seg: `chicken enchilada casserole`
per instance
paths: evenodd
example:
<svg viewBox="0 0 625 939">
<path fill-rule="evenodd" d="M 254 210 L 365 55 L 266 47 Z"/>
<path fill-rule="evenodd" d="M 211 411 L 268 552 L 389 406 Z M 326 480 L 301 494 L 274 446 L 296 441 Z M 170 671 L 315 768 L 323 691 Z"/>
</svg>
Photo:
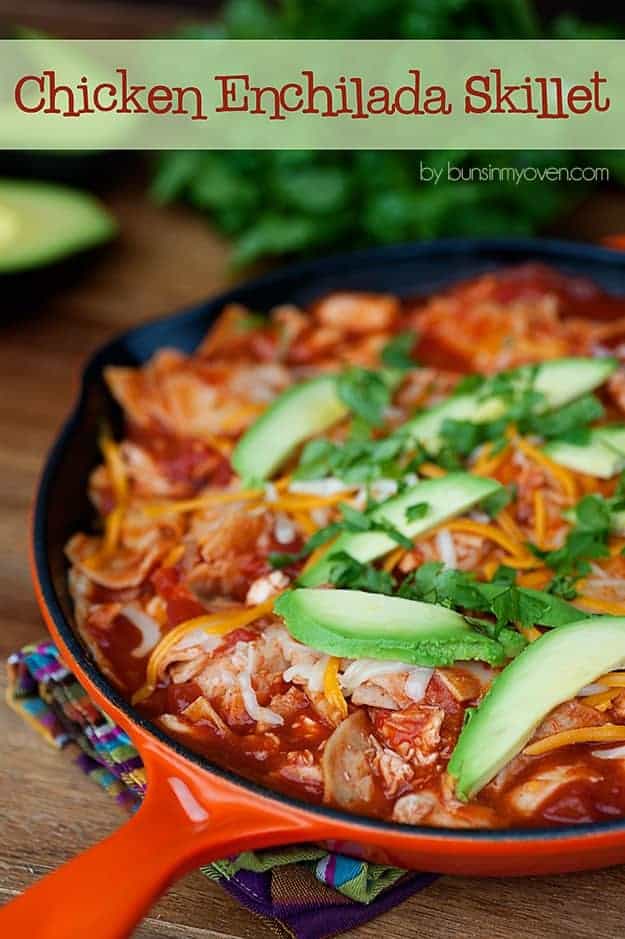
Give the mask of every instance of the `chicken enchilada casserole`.
<svg viewBox="0 0 625 939">
<path fill-rule="evenodd" d="M 76 533 L 67 544 L 70 586 L 79 631 L 101 670 L 143 714 L 216 764 L 290 796 L 400 823 L 452 828 L 537 827 L 625 817 L 625 303 L 589 283 L 534 264 L 477 277 L 425 298 L 336 291 L 304 310 L 285 304 L 264 315 L 230 304 L 193 355 L 163 348 L 143 367 L 109 367 L 106 380 L 125 417 L 121 439 L 101 427 L 101 463 L 91 474 L 89 493 L 97 519 L 92 533 Z"/>
</svg>

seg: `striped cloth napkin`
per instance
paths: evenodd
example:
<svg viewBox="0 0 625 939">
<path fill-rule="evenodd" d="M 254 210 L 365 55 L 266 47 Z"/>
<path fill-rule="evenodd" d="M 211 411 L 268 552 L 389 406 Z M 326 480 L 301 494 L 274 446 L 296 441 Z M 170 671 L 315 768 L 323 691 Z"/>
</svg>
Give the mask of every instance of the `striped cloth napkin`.
<svg viewBox="0 0 625 939">
<path fill-rule="evenodd" d="M 213 863 L 201 869 L 203 874 L 223 887 L 241 903 L 260 917 L 280 935 L 300 939 L 325 939 L 357 926 L 387 911 L 434 880 L 434 875 L 409 873 L 393 868 L 359 861 L 309 845 L 242 854 L 237 857 Z M 144 794 L 146 781 L 141 759 L 126 733 L 107 718 L 90 699 L 72 674 L 61 664 L 55 645 L 47 641 L 26 646 L 8 659 L 9 681 L 7 700 L 10 706 L 51 744 L 58 748 L 69 746 L 76 749 L 76 762 L 82 771 L 100 785 L 127 811 L 135 810 Z"/>
</svg>

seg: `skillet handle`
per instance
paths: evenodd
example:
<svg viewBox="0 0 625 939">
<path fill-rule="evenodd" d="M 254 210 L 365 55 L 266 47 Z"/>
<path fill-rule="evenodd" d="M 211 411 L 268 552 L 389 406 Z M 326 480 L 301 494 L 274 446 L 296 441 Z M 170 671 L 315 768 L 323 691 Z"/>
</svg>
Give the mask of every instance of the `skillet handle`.
<svg viewBox="0 0 625 939">
<path fill-rule="evenodd" d="M 170 762 L 167 774 L 152 775 L 144 801 L 135 814 L 109 837 L 43 878 L 0 910 L 0 935 L 33 939 L 126 939 L 156 899 L 175 880 L 199 865 L 245 850 L 307 840 L 317 836 L 315 823 L 311 818 L 206 774 L 200 778 L 173 770 Z"/>
</svg>

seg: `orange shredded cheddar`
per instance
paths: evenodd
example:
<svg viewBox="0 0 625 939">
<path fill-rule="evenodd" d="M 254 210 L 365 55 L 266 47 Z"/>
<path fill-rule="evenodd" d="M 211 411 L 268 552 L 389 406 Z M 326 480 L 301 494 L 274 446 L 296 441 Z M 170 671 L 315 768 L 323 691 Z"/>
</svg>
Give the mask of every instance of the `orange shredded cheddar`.
<svg viewBox="0 0 625 939">
<path fill-rule="evenodd" d="M 383 570 L 387 572 L 391 572 L 404 554 L 406 549 L 402 547 L 398 547 L 389 554 L 383 565 Z"/>
<path fill-rule="evenodd" d="M 228 458 L 232 452 L 234 445 L 233 441 L 225 437 L 221 437 L 212 435 L 209 435 L 203 438 L 206 442 L 225 457 Z"/>
<path fill-rule="evenodd" d="M 318 528 L 310 517 L 309 514 L 303 511 L 293 511 L 291 514 L 299 529 L 307 535 L 312 535 Z"/>
<path fill-rule="evenodd" d="M 484 563 L 482 567 L 482 571 L 487 581 L 491 581 L 495 573 L 500 565 L 500 561 L 496 560 L 489 560 Z"/>
<path fill-rule="evenodd" d="M 288 511 L 306 511 L 314 508 L 334 505 L 347 499 L 349 495 L 348 491 L 346 490 L 326 496 L 322 496 L 303 494 L 286 494 L 268 502 L 267 503 L 270 508 L 276 508 Z"/>
<path fill-rule="evenodd" d="M 500 561 L 501 564 L 506 566 L 513 567 L 520 571 L 533 571 L 539 569 L 545 569 L 543 562 L 539 559 L 528 554 L 522 557 L 517 555 L 502 557 Z"/>
<path fill-rule="evenodd" d="M 531 460 L 546 469 L 551 476 L 555 478 L 568 498 L 573 501 L 577 498 L 578 488 L 573 476 L 568 470 L 554 462 L 545 454 L 526 440 L 522 438 L 517 438 L 516 443 L 517 447 Z"/>
<path fill-rule="evenodd" d="M 502 508 L 493 521 L 510 537 L 524 544 L 526 537 L 515 521 L 512 516 L 506 508 Z"/>
<path fill-rule="evenodd" d="M 302 574 L 314 566 L 321 557 L 329 550 L 336 539 L 334 539 L 326 545 L 321 545 L 312 552 L 302 569 Z"/>
<path fill-rule="evenodd" d="M 505 549 L 515 560 L 515 564 L 517 558 L 521 561 L 529 560 L 529 556 L 523 544 L 515 539 L 511 538 L 490 523 L 485 523 L 462 517 L 445 523 L 440 527 L 452 532 L 461 532 L 479 535 L 492 541 Z M 532 563 L 536 560 L 532 558 Z"/>
<path fill-rule="evenodd" d="M 146 673 L 146 682 L 135 694 L 132 699 L 133 704 L 146 700 L 153 692 L 157 684 L 159 669 L 167 652 L 172 648 L 187 634 L 199 629 L 210 635 L 224 635 L 237 628 L 247 625 L 272 611 L 275 600 L 275 596 L 263 603 L 250 607 L 216 613 L 202 615 L 183 622 L 166 634 L 153 649 L 147 664 Z"/>
<path fill-rule="evenodd" d="M 604 613 L 617 616 L 625 616 L 625 602 L 611 601 L 588 595 L 578 595 L 575 599 L 575 605 L 591 612 Z"/>
<path fill-rule="evenodd" d="M 118 504 L 127 502 L 129 492 L 129 486 L 128 479 L 124 462 L 122 458 L 119 446 L 113 439 L 105 433 L 100 439 L 100 448 L 102 452 L 111 482 L 116 501 Z"/>
<path fill-rule="evenodd" d="M 176 513 L 187 513 L 221 504 L 244 501 L 259 501 L 263 499 L 265 494 L 264 490 L 257 489 L 253 490 L 223 490 L 212 492 L 196 498 L 184 500 L 172 500 L 150 503 L 146 503 L 143 510 L 152 517 Z"/>
<path fill-rule="evenodd" d="M 610 687 L 614 687 L 625 688 L 625 673 L 609 673 L 598 678 L 596 683 Z"/>
<path fill-rule="evenodd" d="M 534 519 L 534 526 L 535 540 L 538 547 L 543 548 L 546 536 L 546 510 L 544 496 L 541 490 L 536 490 L 533 497 Z"/>
<path fill-rule="evenodd" d="M 338 711 L 343 719 L 347 717 L 348 711 L 347 703 L 340 687 L 338 676 L 340 665 L 340 659 L 331 655 L 328 661 L 324 674 L 323 684 L 325 697 L 329 704 Z"/>
<path fill-rule="evenodd" d="M 88 559 L 87 566 L 93 568 L 97 566 L 100 561 L 112 555 L 115 551 L 119 542 L 129 496 L 129 483 L 124 462 L 122 458 L 119 446 L 106 432 L 100 438 L 99 443 L 111 483 L 116 503 L 114 507 L 106 516 L 104 520 L 105 533 L 102 546 L 98 552 Z"/>
<path fill-rule="evenodd" d="M 621 689 L 617 687 L 615 688 L 610 688 L 604 691 L 584 697 L 583 700 L 584 704 L 595 708 L 601 711 L 607 710 L 613 698 L 614 698 L 621 693 Z"/>
<path fill-rule="evenodd" d="M 542 634 L 536 627 L 532 626 L 527 627 L 523 626 L 519 623 L 515 623 L 516 627 L 518 631 L 528 642 L 532 642 L 540 638 Z"/>
<path fill-rule="evenodd" d="M 548 583 L 551 578 L 551 572 L 546 568 L 526 572 L 519 576 L 518 580 L 519 586 L 528 587 L 535 589 L 542 589 Z"/>
<path fill-rule="evenodd" d="M 249 422 L 257 418 L 265 410 L 265 406 L 258 404 L 248 402 L 244 403 L 242 402 L 237 406 L 232 408 L 232 410 L 228 411 L 221 421 L 221 429 L 226 433 L 234 433 L 240 430 Z"/>
<path fill-rule="evenodd" d="M 493 445 L 488 443 L 482 450 L 471 470 L 472 473 L 482 476 L 492 476 L 502 464 L 509 454 L 511 446 L 507 445 L 493 456 L 490 455 L 492 451 Z"/>
<path fill-rule="evenodd" d="M 614 740 L 625 740 L 625 725 L 606 724 L 598 727 L 586 727 L 573 729 L 556 733 L 540 740 L 525 748 L 524 755 L 535 756 L 541 755 L 562 747 L 582 743 L 590 743 Z"/>
<path fill-rule="evenodd" d="M 162 567 L 174 567 L 182 557 L 185 551 L 185 547 L 182 543 L 172 548 L 165 557 L 162 563 Z"/>
<path fill-rule="evenodd" d="M 620 555 L 625 547 L 625 539 L 621 538 L 616 538 L 609 544 L 609 548 L 610 556 L 613 557 Z"/>
<path fill-rule="evenodd" d="M 424 462 L 419 468 L 419 474 L 429 478 L 438 478 L 446 475 L 446 471 L 437 465 L 429 462 Z"/>
</svg>

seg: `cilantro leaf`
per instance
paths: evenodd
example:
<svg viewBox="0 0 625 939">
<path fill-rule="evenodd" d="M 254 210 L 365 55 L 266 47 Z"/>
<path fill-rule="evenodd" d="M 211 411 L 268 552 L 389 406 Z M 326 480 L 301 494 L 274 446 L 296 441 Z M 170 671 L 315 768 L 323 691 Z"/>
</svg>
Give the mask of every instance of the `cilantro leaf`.
<svg viewBox="0 0 625 939">
<path fill-rule="evenodd" d="M 604 414 L 604 409 L 600 401 L 593 394 L 587 394 L 552 413 L 539 415 L 531 415 L 522 422 L 520 426 L 523 433 L 534 433 L 546 439 L 558 438 L 577 443 L 584 443 L 588 435 L 588 425 L 592 422 L 602 418 Z"/>
<path fill-rule="evenodd" d="M 407 507 L 405 514 L 406 520 L 410 522 L 424 518 L 429 509 L 429 504 L 425 502 L 421 502 Z"/>
<path fill-rule="evenodd" d="M 364 564 L 358 561 L 346 552 L 341 551 L 331 556 L 331 564 L 329 572 L 329 579 L 337 588 L 350 589 L 392 595 L 394 587 L 393 580 L 389 573 L 378 569 L 369 564 Z"/>
<path fill-rule="evenodd" d="M 351 411 L 367 423 L 375 427 L 382 424 L 384 410 L 388 407 L 390 400 L 390 389 L 388 384 L 380 374 L 360 367 L 352 367 L 338 376 L 337 385 L 338 395 Z"/>
<path fill-rule="evenodd" d="M 413 349 L 417 340 L 417 334 L 413 331 L 407 331 L 396 334 L 383 348 L 380 357 L 383 364 L 390 368 L 402 370 L 408 370 L 414 368 L 416 364 L 411 355 Z"/>
</svg>

